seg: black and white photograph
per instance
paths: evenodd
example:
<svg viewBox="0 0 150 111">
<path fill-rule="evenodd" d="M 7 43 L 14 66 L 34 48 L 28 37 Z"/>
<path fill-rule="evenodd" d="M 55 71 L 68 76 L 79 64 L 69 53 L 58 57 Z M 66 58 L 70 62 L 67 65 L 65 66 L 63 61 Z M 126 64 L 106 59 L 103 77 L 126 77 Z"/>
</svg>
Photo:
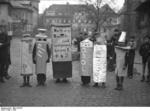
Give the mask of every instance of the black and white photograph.
<svg viewBox="0 0 150 111">
<path fill-rule="evenodd" d="M 150 107 L 150 0 L 0 0 L 0 111 L 15 111 L 27 107 L 85 107 L 83 108 L 92 107 L 98 108 L 105 107 L 119 107 L 123 108 L 128 107 Z"/>
</svg>

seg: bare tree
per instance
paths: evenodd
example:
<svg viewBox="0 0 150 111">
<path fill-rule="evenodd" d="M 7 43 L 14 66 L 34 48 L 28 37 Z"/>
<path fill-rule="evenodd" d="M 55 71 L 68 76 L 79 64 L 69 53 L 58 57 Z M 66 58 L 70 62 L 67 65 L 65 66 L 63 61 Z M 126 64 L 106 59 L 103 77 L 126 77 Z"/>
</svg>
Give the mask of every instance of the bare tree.
<svg viewBox="0 0 150 111">
<path fill-rule="evenodd" d="M 108 7 L 101 7 L 105 4 L 104 3 L 106 0 L 94 0 L 96 1 L 90 0 L 81 0 L 79 1 L 86 3 L 84 4 L 88 4 L 85 6 L 86 12 L 88 12 L 88 19 L 89 19 L 93 21 L 95 25 L 95 29 L 94 30 L 95 32 L 99 32 L 101 29 L 101 27 L 103 24 L 107 19 L 110 15 L 110 12 L 108 12 Z M 115 4 L 115 0 L 107 0 L 107 2 L 106 4 Z"/>
</svg>

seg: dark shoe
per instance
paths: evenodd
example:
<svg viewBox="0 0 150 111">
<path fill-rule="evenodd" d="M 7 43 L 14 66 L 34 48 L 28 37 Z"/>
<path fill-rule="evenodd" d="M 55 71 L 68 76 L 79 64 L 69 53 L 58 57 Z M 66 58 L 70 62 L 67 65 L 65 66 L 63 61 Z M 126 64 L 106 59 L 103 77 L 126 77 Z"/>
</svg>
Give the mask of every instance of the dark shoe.
<svg viewBox="0 0 150 111">
<path fill-rule="evenodd" d="M 29 83 L 25 85 L 28 87 L 32 87 L 32 85 L 30 85 Z"/>
<path fill-rule="evenodd" d="M 98 87 L 98 83 L 96 83 L 92 86 L 94 87 Z"/>
<path fill-rule="evenodd" d="M 2 83 L 6 83 L 5 82 L 3 78 L 0 78 L 0 82 Z"/>
<path fill-rule="evenodd" d="M 148 78 L 146 81 L 148 84 L 150 81 Z"/>
<path fill-rule="evenodd" d="M 19 87 L 25 87 L 27 85 L 24 83 Z"/>
<path fill-rule="evenodd" d="M 64 83 L 68 83 L 68 81 L 65 77 L 62 81 Z"/>
<path fill-rule="evenodd" d="M 60 83 L 61 82 L 60 79 L 56 79 L 55 83 Z"/>
<path fill-rule="evenodd" d="M 9 79 L 12 77 L 8 75 L 4 77 L 6 78 L 5 79 L 9 80 Z"/>
<path fill-rule="evenodd" d="M 122 87 L 118 86 L 120 87 L 116 87 L 115 90 L 120 90 L 118 91 L 122 90 Z"/>
<path fill-rule="evenodd" d="M 44 83 L 40 84 L 43 86 L 46 86 L 46 84 Z"/>
<path fill-rule="evenodd" d="M 38 87 L 42 85 L 40 84 L 35 85 Z"/>
<path fill-rule="evenodd" d="M 145 80 L 145 76 L 142 76 L 141 82 L 144 82 Z"/>
<path fill-rule="evenodd" d="M 102 83 L 102 88 L 106 88 L 106 87 L 105 83 Z"/>
<path fill-rule="evenodd" d="M 116 87 L 115 90 L 120 90 L 120 88 L 118 87 Z"/>
<path fill-rule="evenodd" d="M 131 79 L 134 77 L 132 76 L 127 77 L 130 79 Z"/>
</svg>

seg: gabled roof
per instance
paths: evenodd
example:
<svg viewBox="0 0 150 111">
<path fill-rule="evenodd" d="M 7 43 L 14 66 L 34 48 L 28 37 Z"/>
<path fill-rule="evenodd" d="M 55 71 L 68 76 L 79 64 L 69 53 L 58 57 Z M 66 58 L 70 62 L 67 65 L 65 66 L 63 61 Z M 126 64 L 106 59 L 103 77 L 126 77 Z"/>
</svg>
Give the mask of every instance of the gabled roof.
<svg viewBox="0 0 150 111">
<path fill-rule="evenodd" d="M 32 7 L 28 6 L 29 5 L 24 5 L 20 2 L 16 1 L 12 1 L 10 2 L 12 6 L 13 7 L 15 8 L 26 9 L 30 11 L 33 11 Z"/>
<path fill-rule="evenodd" d="M 75 11 L 76 12 L 88 11 L 86 10 L 87 8 L 85 7 L 90 7 L 86 5 L 74 4 L 76 5 L 68 4 L 53 4 L 55 5 L 51 5 L 50 7 L 45 10 L 46 11 L 50 11 L 54 12 L 52 11 L 59 13 L 67 13 L 68 16 L 70 16 L 74 15 Z"/>
<path fill-rule="evenodd" d="M 108 14 L 113 14 L 117 15 L 117 13 L 107 4 L 106 4 L 100 8 L 100 11 L 104 12 L 105 10 L 107 13 Z"/>
</svg>

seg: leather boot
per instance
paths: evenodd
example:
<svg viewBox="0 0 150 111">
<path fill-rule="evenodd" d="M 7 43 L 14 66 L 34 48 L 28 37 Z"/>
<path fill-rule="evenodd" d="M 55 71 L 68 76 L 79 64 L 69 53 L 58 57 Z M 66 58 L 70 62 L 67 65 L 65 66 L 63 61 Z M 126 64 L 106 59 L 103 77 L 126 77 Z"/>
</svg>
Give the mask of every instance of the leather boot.
<svg viewBox="0 0 150 111">
<path fill-rule="evenodd" d="M 143 74 L 141 81 L 142 82 L 146 81 L 145 80 L 145 76 Z"/>
<path fill-rule="evenodd" d="M 26 85 L 29 87 L 33 87 L 30 85 L 30 76 L 27 76 L 27 81 Z"/>
<path fill-rule="evenodd" d="M 23 76 L 23 84 L 19 87 L 25 87 L 26 85 L 26 76 Z"/>
<path fill-rule="evenodd" d="M 116 86 L 115 90 L 118 90 L 120 85 L 119 84 L 119 78 L 120 77 L 116 76 Z"/>
</svg>

